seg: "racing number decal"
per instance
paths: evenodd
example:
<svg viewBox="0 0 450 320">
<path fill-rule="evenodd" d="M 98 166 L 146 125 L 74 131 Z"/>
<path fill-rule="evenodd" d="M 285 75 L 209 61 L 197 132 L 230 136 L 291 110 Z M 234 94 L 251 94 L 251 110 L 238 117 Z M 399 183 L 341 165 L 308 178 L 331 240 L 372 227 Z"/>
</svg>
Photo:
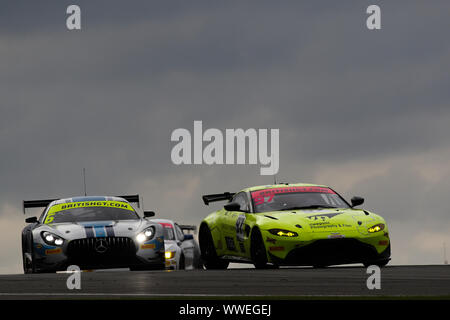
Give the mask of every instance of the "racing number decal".
<svg viewBox="0 0 450 320">
<path fill-rule="evenodd" d="M 52 213 L 48 213 L 44 222 L 44 224 L 51 224 L 49 223 L 53 222 L 55 213 L 54 212 Z"/>
<path fill-rule="evenodd" d="M 299 193 L 305 193 L 309 192 L 316 193 L 322 193 L 335 194 L 334 190 L 324 187 L 318 187 L 313 186 L 309 187 L 292 187 L 278 188 L 262 189 L 264 190 L 253 191 L 251 195 L 255 205 L 261 205 L 265 203 L 270 203 L 273 199 L 275 194 Z"/>
<path fill-rule="evenodd" d="M 274 196 L 274 194 L 272 194 L 268 196 L 256 196 L 253 198 L 255 206 L 256 205 L 260 205 L 264 203 L 265 202 L 269 203 L 273 200 Z M 266 199 L 267 197 L 267 201 Z"/>
<path fill-rule="evenodd" d="M 246 216 L 244 215 L 239 215 L 236 221 L 236 236 L 239 242 L 240 241 L 244 241 L 244 227 L 246 219 Z"/>
</svg>

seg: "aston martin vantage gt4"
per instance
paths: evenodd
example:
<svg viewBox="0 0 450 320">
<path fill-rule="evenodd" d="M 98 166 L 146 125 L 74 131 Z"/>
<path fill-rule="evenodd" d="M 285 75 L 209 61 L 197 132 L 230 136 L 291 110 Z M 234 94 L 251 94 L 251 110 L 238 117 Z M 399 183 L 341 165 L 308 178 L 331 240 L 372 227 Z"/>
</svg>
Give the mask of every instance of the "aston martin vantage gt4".
<svg viewBox="0 0 450 320">
<path fill-rule="evenodd" d="M 216 201 L 229 201 L 224 207 L 208 215 L 201 223 L 199 231 L 199 242 L 203 261 L 206 269 L 217 269 L 226 268 L 230 262 L 238 262 L 253 263 L 257 268 L 274 267 L 285 265 L 301 265 L 319 267 L 325 267 L 331 265 L 361 263 L 367 266 L 374 264 L 380 266 L 386 265 L 390 259 L 390 240 L 387 224 L 381 216 L 367 210 L 355 208 L 365 201 L 360 197 L 353 197 L 350 204 L 330 187 L 310 184 L 277 184 L 247 188 L 239 192 L 204 195 L 203 200 L 206 205 Z"/>
</svg>

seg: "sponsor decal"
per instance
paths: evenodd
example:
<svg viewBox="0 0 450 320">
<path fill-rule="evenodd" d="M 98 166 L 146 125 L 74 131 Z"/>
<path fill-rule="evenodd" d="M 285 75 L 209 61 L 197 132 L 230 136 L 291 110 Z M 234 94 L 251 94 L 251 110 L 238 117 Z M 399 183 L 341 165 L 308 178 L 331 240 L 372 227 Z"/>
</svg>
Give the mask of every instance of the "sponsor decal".
<svg viewBox="0 0 450 320">
<path fill-rule="evenodd" d="M 388 245 L 389 241 L 387 240 L 380 240 L 378 244 L 384 246 Z"/>
<path fill-rule="evenodd" d="M 35 245 L 35 253 L 41 256 L 47 254 L 46 251 L 48 250 L 55 249 L 58 247 L 43 245 L 38 243 L 36 244 Z"/>
<path fill-rule="evenodd" d="M 228 249 L 232 251 L 236 251 L 236 248 L 233 238 L 229 237 L 225 237 L 226 245 Z"/>
<path fill-rule="evenodd" d="M 267 237 L 266 240 L 266 242 L 275 244 L 276 243 L 276 239 L 271 238 Z"/>
<path fill-rule="evenodd" d="M 316 215 L 307 216 L 308 219 L 316 221 L 317 220 L 321 219 L 323 221 L 327 220 L 325 219 L 330 219 L 338 215 L 343 214 L 343 212 L 337 212 L 335 213 L 318 214 Z"/>
<path fill-rule="evenodd" d="M 271 246 L 270 248 L 269 246 L 269 251 L 284 251 L 284 247 L 282 246 Z"/>
<path fill-rule="evenodd" d="M 155 244 L 154 243 L 151 243 L 147 244 L 141 244 L 140 248 L 143 249 L 153 249 L 155 248 Z"/>
<path fill-rule="evenodd" d="M 345 238 L 345 235 L 343 235 L 339 233 L 333 233 L 329 235 L 328 238 L 331 239 Z"/>
<path fill-rule="evenodd" d="M 311 229 L 324 229 L 341 228 L 351 228 L 351 225 L 345 224 L 332 224 L 326 223 L 328 224 L 324 224 L 310 225 Z"/>
<path fill-rule="evenodd" d="M 59 204 L 52 206 L 48 212 L 45 219 L 44 223 L 47 224 L 52 223 L 54 219 L 54 215 L 57 214 L 62 213 L 67 210 L 86 207 L 108 207 L 117 208 L 130 211 L 130 212 L 134 213 L 135 211 L 129 203 L 118 201 L 84 201 L 82 202 L 74 202 Z"/>
<path fill-rule="evenodd" d="M 59 254 L 63 251 L 62 250 L 61 248 L 56 248 L 54 249 L 49 249 L 45 250 L 45 253 L 46 255 Z"/>
</svg>

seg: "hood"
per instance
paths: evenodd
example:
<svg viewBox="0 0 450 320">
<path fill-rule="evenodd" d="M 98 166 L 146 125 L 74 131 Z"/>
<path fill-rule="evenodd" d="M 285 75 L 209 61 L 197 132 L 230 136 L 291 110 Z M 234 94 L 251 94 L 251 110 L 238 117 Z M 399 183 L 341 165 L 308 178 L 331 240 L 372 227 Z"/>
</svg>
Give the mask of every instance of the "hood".
<svg viewBox="0 0 450 320">
<path fill-rule="evenodd" d="M 305 231 L 314 232 L 332 232 L 336 231 L 365 230 L 380 220 L 379 216 L 364 210 L 339 208 L 325 208 L 321 209 L 294 210 L 284 211 L 276 211 L 257 214 L 265 218 L 262 222 L 262 226 L 266 225 L 270 228 L 283 228 L 293 230 L 301 228 Z"/>
<path fill-rule="evenodd" d="M 47 225 L 50 228 L 57 231 L 57 233 L 66 239 L 73 239 L 99 237 L 129 237 L 134 235 L 140 231 L 145 223 L 143 220 L 121 220 L 119 221 L 98 221 L 86 222 L 66 223 L 62 223 Z"/>
</svg>

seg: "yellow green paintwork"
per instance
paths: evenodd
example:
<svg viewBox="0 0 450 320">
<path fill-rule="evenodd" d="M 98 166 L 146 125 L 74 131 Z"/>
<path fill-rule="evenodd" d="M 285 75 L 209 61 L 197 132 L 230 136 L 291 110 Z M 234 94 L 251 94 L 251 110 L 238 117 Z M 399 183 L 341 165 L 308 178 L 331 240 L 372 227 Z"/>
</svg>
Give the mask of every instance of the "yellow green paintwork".
<svg viewBox="0 0 450 320">
<path fill-rule="evenodd" d="M 211 232 L 216 250 L 217 256 L 229 256 L 251 260 L 250 251 L 250 242 L 251 234 L 244 233 L 242 242 L 237 240 L 236 233 L 236 223 L 239 216 L 245 216 L 245 223 L 252 231 L 255 226 L 259 228 L 266 247 L 266 252 L 282 259 L 293 249 L 311 244 L 316 240 L 342 237 L 356 239 L 362 242 L 373 246 L 379 254 L 384 251 L 390 243 L 388 227 L 385 221 L 381 216 L 366 210 L 349 208 L 345 209 L 338 208 L 306 210 L 278 211 L 258 213 L 228 212 L 223 208 L 208 215 L 202 222 L 207 224 Z M 296 237 L 279 236 L 269 233 L 269 229 L 281 229 L 298 233 Z M 263 189 L 284 187 L 286 185 L 266 185 L 242 189 L 245 193 Z M 233 239 L 236 250 L 229 250 L 225 242 L 225 237 Z M 369 233 L 368 229 L 379 224 L 384 224 L 384 229 L 377 232 Z M 328 187 L 323 185 L 298 183 L 300 184 L 289 184 L 289 187 L 298 186 Z M 331 217 L 323 216 L 325 214 L 337 214 Z M 268 263 L 272 258 L 267 254 Z M 245 249 L 241 250 L 242 243 Z M 301 228 L 295 227 L 300 224 Z M 278 218 L 276 220 L 269 217 Z"/>
</svg>

